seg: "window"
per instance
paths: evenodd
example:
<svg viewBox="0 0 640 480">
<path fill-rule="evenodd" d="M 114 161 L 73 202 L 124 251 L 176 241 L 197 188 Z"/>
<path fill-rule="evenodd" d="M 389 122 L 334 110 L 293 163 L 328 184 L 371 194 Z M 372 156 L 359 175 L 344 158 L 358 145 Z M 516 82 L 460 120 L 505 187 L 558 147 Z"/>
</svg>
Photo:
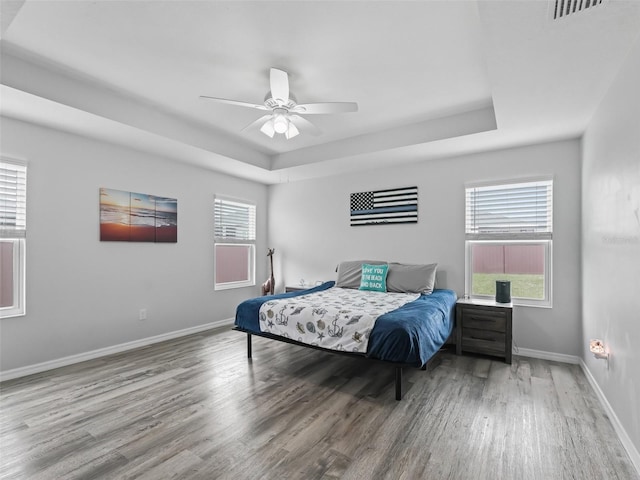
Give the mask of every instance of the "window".
<svg viewBox="0 0 640 480">
<path fill-rule="evenodd" d="M 19 316 L 25 314 L 25 248 L 26 226 L 26 165 L 3 158 L 0 161 L 0 318 Z"/>
<path fill-rule="evenodd" d="M 256 205 L 237 200 L 216 196 L 214 203 L 214 251 L 215 289 L 218 290 L 255 285 L 255 249 L 256 227 Z"/>
<path fill-rule="evenodd" d="M 495 280 L 509 280 L 511 284 L 511 295 L 514 305 L 551 306 L 552 197 L 553 181 L 546 179 L 519 183 L 471 186 L 466 188 L 466 268 L 465 291 L 473 298 L 495 298 Z"/>
</svg>

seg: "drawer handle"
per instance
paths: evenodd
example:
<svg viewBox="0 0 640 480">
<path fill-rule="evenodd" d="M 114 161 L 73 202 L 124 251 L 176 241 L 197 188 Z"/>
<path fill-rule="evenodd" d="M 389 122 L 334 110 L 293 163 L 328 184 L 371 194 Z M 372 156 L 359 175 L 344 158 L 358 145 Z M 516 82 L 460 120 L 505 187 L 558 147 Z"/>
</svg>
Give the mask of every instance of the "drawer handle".
<svg viewBox="0 0 640 480">
<path fill-rule="evenodd" d="M 497 320 L 492 318 L 471 316 L 471 319 L 476 321 L 487 322 L 491 322 L 495 323 Z"/>
<path fill-rule="evenodd" d="M 491 341 L 495 342 L 497 340 L 495 339 L 489 339 L 475 336 L 471 335 L 471 339 L 487 341 Z"/>
</svg>

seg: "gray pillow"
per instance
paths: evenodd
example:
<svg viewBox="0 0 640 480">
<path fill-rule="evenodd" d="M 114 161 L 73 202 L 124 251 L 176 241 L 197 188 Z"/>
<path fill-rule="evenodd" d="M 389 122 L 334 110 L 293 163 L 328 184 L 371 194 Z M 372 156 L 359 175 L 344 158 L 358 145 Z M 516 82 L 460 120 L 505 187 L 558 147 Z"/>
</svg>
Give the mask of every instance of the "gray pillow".
<svg viewBox="0 0 640 480">
<path fill-rule="evenodd" d="M 355 261 L 346 261 L 342 262 L 338 265 L 337 272 L 336 287 L 359 289 L 361 282 L 362 264 L 381 265 L 388 263 L 383 261 L 359 260 Z"/>
<path fill-rule="evenodd" d="M 428 294 L 432 293 L 434 287 L 437 263 L 427 264 L 411 264 L 389 263 L 387 279 L 387 292 L 412 293 L 423 293 Z"/>
</svg>

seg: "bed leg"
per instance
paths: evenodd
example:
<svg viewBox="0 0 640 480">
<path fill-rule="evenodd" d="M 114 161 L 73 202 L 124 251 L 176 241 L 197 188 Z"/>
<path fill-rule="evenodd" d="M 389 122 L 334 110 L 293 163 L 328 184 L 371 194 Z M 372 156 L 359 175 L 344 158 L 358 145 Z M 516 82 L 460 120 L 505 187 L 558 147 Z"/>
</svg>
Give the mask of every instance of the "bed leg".
<svg viewBox="0 0 640 480">
<path fill-rule="evenodd" d="M 399 401 L 402 399 L 402 367 L 395 366 L 395 386 L 396 400 Z"/>
<path fill-rule="evenodd" d="M 247 336 L 247 358 L 251 359 L 252 357 L 252 341 L 251 334 L 248 333 Z"/>
</svg>

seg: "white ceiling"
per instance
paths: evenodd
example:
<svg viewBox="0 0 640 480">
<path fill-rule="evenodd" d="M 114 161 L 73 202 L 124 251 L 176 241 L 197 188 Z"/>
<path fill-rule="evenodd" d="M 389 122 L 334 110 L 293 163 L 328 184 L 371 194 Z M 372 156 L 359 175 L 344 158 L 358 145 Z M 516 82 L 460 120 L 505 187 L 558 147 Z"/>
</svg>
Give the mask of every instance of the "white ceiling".
<svg viewBox="0 0 640 480">
<path fill-rule="evenodd" d="M 254 1 L 2 1 L 1 114 L 126 145 L 149 152 L 266 183 L 281 182 L 478 151 L 580 136 L 640 32 L 640 0 L 612 0 L 559 20 L 550 20 L 552 0 L 474 1 Z M 289 72 L 290 86 L 299 103 L 354 101 L 360 105 L 358 113 L 308 116 L 323 132 L 320 136 L 302 135 L 286 141 L 282 135 L 271 139 L 256 130 L 240 131 L 264 112 L 200 99 L 201 94 L 261 104 L 269 88 L 269 67 L 276 67 Z"/>
</svg>

